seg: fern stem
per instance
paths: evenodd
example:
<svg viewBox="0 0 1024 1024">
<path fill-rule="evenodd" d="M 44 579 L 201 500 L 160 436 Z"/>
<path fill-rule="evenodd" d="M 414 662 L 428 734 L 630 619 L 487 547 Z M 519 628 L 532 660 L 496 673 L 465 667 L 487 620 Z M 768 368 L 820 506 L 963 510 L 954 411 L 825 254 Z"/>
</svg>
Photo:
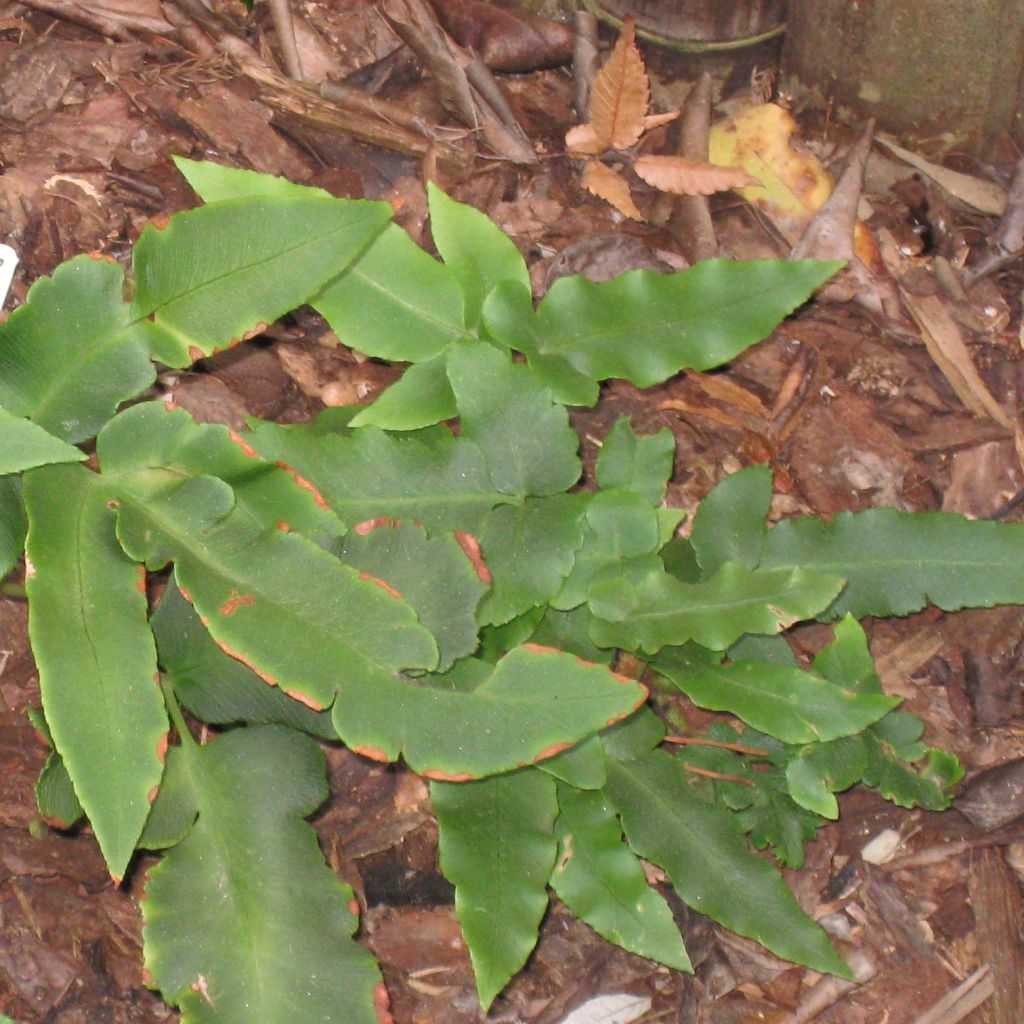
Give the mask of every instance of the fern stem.
<svg viewBox="0 0 1024 1024">
<path fill-rule="evenodd" d="M 719 741 L 698 737 L 688 737 L 668 735 L 664 738 L 664 742 L 680 745 L 697 745 L 725 749 L 739 753 L 762 757 L 770 757 L 770 752 L 761 749 L 723 741 Z"/>
<path fill-rule="evenodd" d="M 685 762 L 681 762 L 685 770 L 690 773 L 722 781 L 727 781 L 734 782 L 749 786 L 754 786 L 755 784 L 752 780 L 739 776 L 696 767 Z"/>
<path fill-rule="evenodd" d="M 180 742 L 184 745 L 196 746 L 196 742 L 185 720 L 175 694 L 173 685 L 165 679 L 161 679 L 161 686 L 164 696 L 167 709 L 172 722 L 178 734 Z"/>
</svg>

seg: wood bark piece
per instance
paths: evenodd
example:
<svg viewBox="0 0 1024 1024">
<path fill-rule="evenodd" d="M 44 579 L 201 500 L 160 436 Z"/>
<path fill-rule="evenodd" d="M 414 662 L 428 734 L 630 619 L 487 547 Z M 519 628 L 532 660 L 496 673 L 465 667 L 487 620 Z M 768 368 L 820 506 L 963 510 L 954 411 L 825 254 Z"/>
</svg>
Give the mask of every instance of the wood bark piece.
<svg viewBox="0 0 1024 1024">
<path fill-rule="evenodd" d="M 92 5 L 74 0 L 25 0 L 26 5 L 36 10 L 80 25 L 102 35 L 123 41 L 131 41 L 133 32 L 156 34 L 173 34 L 174 28 L 162 15 L 129 9 L 114 9 L 101 5 Z"/>
<path fill-rule="evenodd" d="M 990 831 L 1001 827 L 1024 815 L 1024 760 L 1016 760 L 1002 764 L 975 777 L 955 800 L 954 806 L 979 829 Z"/>
<path fill-rule="evenodd" d="M 396 33 L 409 46 L 432 75 L 445 105 L 471 129 L 480 132 L 495 154 L 516 163 L 535 163 L 537 158 L 533 148 L 518 122 L 507 123 L 474 85 L 467 73 L 467 66 L 475 59 L 444 32 L 429 5 L 423 0 L 385 0 L 380 9 Z M 478 68 L 473 74 L 483 74 Z"/>
<path fill-rule="evenodd" d="M 822 289 L 822 295 L 840 300 L 852 298 L 870 312 L 897 322 L 902 320 L 896 291 L 870 234 L 862 227 L 858 238 L 858 206 L 863 190 L 864 170 L 873 140 L 874 126 L 873 120 L 866 127 L 850 149 L 842 171 L 831 193 L 814 215 L 790 254 L 790 259 L 846 260 L 848 265 L 845 271 Z"/>
<path fill-rule="evenodd" d="M 957 1024 L 985 1002 L 993 993 L 993 981 L 990 971 L 986 966 L 976 971 L 916 1019 L 912 1024 Z"/>
<path fill-rule="evenodd" d="M 706 196 L 695 195 L 676 198 L 667 227 L 688 260 L 692 263 L 719 256 L 719 245 L 712 221 L 709 202 Z M 693 86 L 684 103 L 677 152 L 686 158 L 705 162 L 709 160 L 709 139 L 711 108 L 711 75 L 705 71 Z"/>
<path fill-rule="evenodd" d="M 290 0 L 269 0 L 271 15 L 281 52 L 283 62 L 287 75 L 292 79 L 300 82 L 304 80 L 301 63 L 296 42 L 296 38 L 290 4 Z"/>
<path fill-rule="evenodd" d="M 463 164 L 467 158 L 465 153 L 436 139 L 430 129 L 403 108 L 346 86 L 326 83 L 317 91 L 305 84 L 292 81 L 282 76 L 267 65 L 252 48 L 239 38 L 225 33 L 217 39 L 218 48 L 232 56 L 242 72 L 261 86 L 261 102 L 277 111 L 294 116 L 301 122 L 322 130 L 345 135 L 370 144 L 411 156 L 424 157 L 432 147 L 438 149 L 438 158 L 442 163 Z"/>
<path fill-rule="evenodd" d="M 1018 162 L 1004 212 L 992 238 L 983 253 L 967 271 L 967 280 L 972 283 L 1002 268 L 1024 253 L 1024 155 Z"/>
<path fill-rule="evenodd" d="M 930 355 L 964 405 L 977 416 L 988 418 L 1012 431 L 1015 425 L 1013 420 L 994 398 L 978 372 L 958 326 L 938 296 L 921 296 L 913 294 L 906 288 L 900 287 L 902 300 L 916 323 Z M 883 229 L 880 233 L 882 257 L 898 282 L 908 268 L 907 261 L 900 253 L 892 236 Z"/>
<path fill-rule="evenodd" d="M 600 67 L 598 44 L 597 19 L 591 12 L 580 10 L 574 14 L 574 38 L 573 61 L 574 91 L 574 109 L 579 120 L 585 119 L 589 108 L 591 88 Z"/>
<path fill-rule="evenodd" d="M 1024 907 L 1018 883 L 999 849 L 975 850 L 970 873 L 969 890 L 975 918 L 979 961 L 991 967 L 992 997 L 983 1010 L 987 1024 L 1019 1024 L 1024 1018 L 1024 948 L 1020 936 L 1021 922 L 1024 918 Z"/>
</svg>

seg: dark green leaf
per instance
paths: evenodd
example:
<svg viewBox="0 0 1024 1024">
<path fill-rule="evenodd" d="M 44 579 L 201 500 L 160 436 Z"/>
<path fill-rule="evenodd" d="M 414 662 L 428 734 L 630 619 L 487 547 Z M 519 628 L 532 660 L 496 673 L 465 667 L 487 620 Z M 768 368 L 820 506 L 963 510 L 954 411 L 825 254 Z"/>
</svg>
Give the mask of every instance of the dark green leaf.
<svg viewBox="0 0 1024 1024">
<path fill-rule="evenodd" d="M 702 584 L 686 584 L 664 572 L 652 572 L 637 581 L 621 578 L 601 580 L 589 589 L 588 602 L 596 620 L 591 636 L 599 646 L 616 646 L 655 654 L 664 645 L 681 645 L 691 640 L 713 650 L 725 650 L 745 633 L 774 634 L 798 621 L 810 618 L 828 606 L 842 587 L 842 579 L 798 568 L 751 571 L 738 563 L 727 563 Z"/>
<path fill-rule="evenodd" d="M 281 461 L 312 483 L 347 524 L 354 525 L 377 517 L 420 520 L 430 532 L 463 531 L 479 535 L 483 521 L 492 508 L 509 500 L 492 486 L 480 448 L 467 438 L 455 437 L 444 426 L 393 437 L 373 427 L 363 427 L 348 436 L 327 433 L 317 435 L 306 429 L 259 423 L 247 437 L 253 448 L 270 461 Z"/>
<path fill-rule="evenodd" d="M 484 454 L 494 487 L 501 492 L 518 496 L 556 494 L 575 484 L 582 467 L 577 454 L 579 439 L 569 425 L 566 409 L 553 401 L 549 392 L 539 384 L 527 368 L 513 362 L 509 354 L 486 343 L 476 342 L 453 345 L 448 352 L 448 372 L 460 414 L 463 436 L 476 442 Z"/>
<path fill-rule="evenodd" d="M 183 840 L 191 830 L 199 810 L 199 799 L 187 754 L 178 746 L 168 749 L 163 778 L 138 844 L 141 849 L 160 850 L 175 846 Z"/>
<path fill-rule="evenodd" d="M 692 645 L 664 649 L 653 663 L 656 670 L 670 680 L 699 706 L 718 711 L 728 711 L 759 730 L 789 743 L 807 743 L 819 740 L 829 740 L 859 732 L 885 715 L 899 700 L 879 694 L 859 694 L 851 693 L 812 673 L 756 661 L 738 661 L 724 666 L 719 655 Z"/>
<path fill-rule="evenodd" d="M 609 762 L 605 793 L 621 816 L 628 842 L 635 852 L 665 869 L 681 899 L 696 911 L 707 914 L 732 930 L 762 943 L 782 958 L 806 964 L 817 970 L 849 978 L 853 976 L 820 927 L 806 916 L 772 864 L 750 851 L 732 814 L 695 796 L 682 764 L 666 752 L 654 751 L 630 762 Z"/>
<path fill-rule="evenodd" d="M 243 340 L 246 335 L 311 299 L 324 284 L 345 269 L 386 225 L 392 212 L 387 204 L 304 195 L 254 195 L 232 199 L 176 214 L 162 231 L 150 226 L 144 230 L 134 249 L 135 293 L 132 306 L 133 316 L 145 321 L 154 357 L 173 366 L 187 366 L 197 358 Z"/>
<path fill-rule="evenodd" d="M 234 731 L 201 748 L 187 739 L 181 750 L 200 814 L 185 841 L 170 850 L 149 875 L 143 906 L 146 968 L 166 999 L 182 1010 L 184 1024 L 276 1024 L 300 1020 L 305 1024 L 378 1024 L 373 997 L 381 979 L 370 954 L 350 938 L 357 923 L 348 905 L 353 895 L 325 866 L 313 829 L 302 820 L 327 797 L 323 756 L 313 740 L 276 725 Z"/>
<path fill-rule="evenodd" d="M 84 813 L 60 754 L 53 749 L 53 741 L 41 709 L 29 709 L 26 716 L 52 749 L 36 781 L 35 794 L 39 813 L 50 823 L 60 828 L 70 828 L 83 817 Z"/>
<path fill-rule="evenodd" d="M 692 967 L 670 909 L 661 896 L 647 884 L 642 863 L 623 841 L 618 818 L 601 794 L 582 792 L 563 785 L 558 787 L 559 817 L 555 826 L 560 845 L 558 860 L 550 881 L 556 893 L 569 908 L 609 941 L 630 951 L 681 970 L 692 971 Z"/>
<path fill-rule="evenodd" d="M 579 790 L 596 790 L 602 787 L 606 779 L 604 749 L 598 736 L 592 736 L 575 746 L 537 765 L 541 770 Z"/>
<path fill-rule="evenodd" d="M 149 795 L 162 776 L 159 746 L 165 741 L 168 726 L 161 694 L 156 684 L 156 650 L 148 624 L 144 580 L 141 567 L 129 560 L 117 544 L 107 493 L 100 477 L 77 464 L 37 468 L 25 474 L 24 496 L 30 523 L 26 552 L 33 568 L 26 581 L 30 603 L 30 631 L 47 723 L 91 823 L 112 876 L 122 878 L 149 811 Z"/>
<path fill-rule="evenodd" d="M 432 783 L 431 800 L 439 825 L 440 862 L 444 874 L 456 886 L 456 913 L 471 954 L 481 1003 L 485 1011 L 502 988 L 524 964 L 537 939 L 538 928 L 548 902 L 546 887 L 557 855 L 553 829 L 557 805 L 554 779 L 535 769 L 525 769 L 516 773 L 464 784 Z"/>
<path fill-rule="evenodd" d="M 557 494 L 548 497 L 527 499 L 520 505 L 499 506 L 489 517 L 480 538 L 485 561 L 493 577 L 493 588 L 480 605 L 479 616 L 483 624 L 501 624 L 552 598 L 573 566 L 574 555 L 582 540 L 582 519 L 586 504 L 585 496 L 574 494 Z"/>
<path fill-rule="evenodd" d="M 429 181 L 427 187 L 430 214 L 431 234 L 447 268 L 453 271 L 465 296 L 466 324 L 475 328 L 480 319 L 484 300 L 495 287 L 509 280 L 525 288 L 530 289 L 530 278 L 525 262 L 512 241 L 485 215 L 471 206 L 454 201 Z"/>
<path fill-rule="evenodd" d="M 398 361 L 422 362 L 437 356 L 453 341 L 467 336 L 466 323 L 468 316 L 458 274 L 420 249 L 399 226 L 391 223 L 341 275 L 333 280 L 311 301 L 345 343 L 369 356 Z"/>
<path fill-rule="evenodd" d="M 766 532 L 766 522 L 772 495 L 772 473 L 766 465 L 744 469 L 726 478 L 702 501 L 695 516 L 690 539 L 698 561 L 705 573 L 712 574 L 727 562 L 737 562 L 749 569 L 757 568 Z"/>
<path fill-rule="evenodd" d="M 27 525 L 21 494 L 20 479 L 10 476 L 0 478 L 0 580 L 13 569 L 24 548 Z"/>
<path fill-rule="evenodd" d="M 620 722 L 605 730 L 601 735 L 602 744 L 607 755 L 621 761 L 631 760 L 649 752 L 662 743 L 666 733 L 665 724 L 649 707 L 641 707 L 637 712 Z"/>
<path fill-rule="evenodd" d="M 531 639 L 545 611 L 544 606 L 537 606 L 500 625 L 483 627 L 480 632 L 480 645 L 478 657 L 493 663 L 513 648 Z M 551 643 L 546 645 L 561 649 L 559 644 Z M 597 661 L 601 659 L 589 659 Z"/>
<path fill-rule="evenodd" d="M 541 302 L 538 311 L 544 342 L 539 354 L 563 356 L 581 373 L 592 379 L 625 378 L 642 388 L 657 384 L 685 368 L 703 370 L 721 365 L 761 339 L 839 269 L 841 264 L 774 260 L 743 262 L 719 259 L 705 261 L 687 270 L 668 275 L 640 269 L 598 284 L 576 275 L 556 281 Z"/>
<path fill-rule="evenodd" d="M 0 476 L 16 473 L 41 465 L 81 461 L 87 457 L 78 449 L 64 442 L 29 420 L 13 415 L 0 407 L 0 434 L 3 438 L 3 446 L 0 450 Z"/>
<path fill-rule="evenodd" d="M 340 560 L 389 583 L 411 603 L 423 625 L 430 630 L 438 644 L 440 659 L 435 671 L 444 672 L 458 659 L 473 653 L 477 645 L 476 608 L 487 589 L 467 555 L 454 537 L 449 535 L 428 539 L 424 528 L 413 523 L 390 520 L 384 523 L 372 523 L 349 532 L 339 550 Z"/>
<path fill-rule="evenodd" d="M 638 437 L 633 431 L 628 417 L 621 417 L 605 437 L 596 464 L 596 479 L 602 490 L 619 490 L 640 494 L 655 506 L 664 499 L 667 483 L 672 473 L 675 445 L 674 435 L 666 428 L 653 435 Z"/>
<path fill-rule="evenodd" d="M 206 723 L 223 725 L 238 722 L 254 724 L 279 724 L 292 727 L 325 739 L 335 738 L 336 734 L 327 711 L 317 712 L 263 680 L 242 662 L 226 654 L 214 641 L 194 610 L 171 580 L 151 621 L 165 678 L 174 688 L 176 696 L 193 714 Z"/>
<path fill-rule="evenodd" d="M 57 267 L 51 278 L 39 278 L 30 289 L 26 303 L 14 311 L 0 327 L 0 403 L 13 414 L 27 417 L 60 439 L 73 443 L 92 437 L 122 402 L 134 397 L 153 382 L 155 375 L 145 340 L 133 323 L 134 317 L 122 299 L 123 271 L 117 263 L 82 255 Z"/>
<path fill-rule="evenodd" d="M 551 647 L 571 653 L 587 661 L 610 664 L 613 658 L 613 652 L 595 646 L 590 639 L 589 630 L 592 617 L 587 609 L 583 607 L 566 612 L 549 607 L 545 610 L 530 638 L 538 645 Z"/>
<path fill-rule="evenodd" d="M 1000 603 L 1024 603 L 1024 524 L 973 521 L 951 513 L 906 513 L 890 509 L 872 509 L 861 513 L 840 513 L 827 524 L 810 516 L 784 521 L 769 531 L 761 563 L 763 567 L 797 566 L 818 572 L 837 574 L 847 580 L 847 587 L 823 617 L 834 618 L 849 612 L 857 617 L 903 615 L 922 609 L 929 601 L 947 611 L 968 607 L 990 607 Z"/>
<path fill-rule="evenodd" d="M 344 679 L 333 711 L 335 726 L 346 745 L 376 759 L 390 761 L 402 754 L 413 769 L 430 777 L 454 780 L 483 777 L 546 759 L 629 714 L 647 698 L 641 685 L 561 652 L 527 645 L 509 652 L 471 692 L 444 687 L 444 676 L 439 677 L 439 687 L 431 686 L 429 676 L 414 680 L 383 672 Z"/>
</svg>

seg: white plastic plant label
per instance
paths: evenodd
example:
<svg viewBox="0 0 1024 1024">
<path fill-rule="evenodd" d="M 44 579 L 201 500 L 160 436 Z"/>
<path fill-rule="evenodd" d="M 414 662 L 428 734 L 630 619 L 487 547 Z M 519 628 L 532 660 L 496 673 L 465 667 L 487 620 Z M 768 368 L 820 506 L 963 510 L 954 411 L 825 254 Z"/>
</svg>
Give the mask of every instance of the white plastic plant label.
<svg viewBox="0 0 1024 1024">
<path fill-rule="evenodd" d="M 16 252 L 10 245 L 0 244 L 0 309 L 4 304 L 19 260 Z"/>
</svg>

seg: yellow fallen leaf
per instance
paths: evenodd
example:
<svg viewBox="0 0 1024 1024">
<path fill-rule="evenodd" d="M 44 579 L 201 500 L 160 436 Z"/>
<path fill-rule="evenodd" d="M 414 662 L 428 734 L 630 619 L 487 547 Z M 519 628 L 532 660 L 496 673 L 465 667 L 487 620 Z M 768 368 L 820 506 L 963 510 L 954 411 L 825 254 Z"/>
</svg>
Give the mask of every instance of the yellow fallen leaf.
<svg viewBox="0 0 1024 1024">
<path fill-rule="evenodd" d="M 746 108 L 733 117 L 712 127 L 709 139 L 709 161 L 714 164 L 743 169 L 761 184 L 740 189 L 740 194 L 750 203 L 765 213 L 789 244 L 793 245 L 799 240 L 812 217 L 831 194 L 834 182 L 818 157 L 809 150 L 803 142 L 796 122 L 789 112 L 775 104 L 767 103 Z M 877 270 L 880 260 L 874 240 L 864 224 L 858 220 L 854 235 L 854 252 L 865 265 Z"/>
<path fill-rule="evenodd" d="M 645 219 L 633 201 L 627 182 L 616 172 L 598 160 L 589 160 L 584 168 L 581 180 L 582 186 L 595 195 L 605 200 L 627 217 L 641 222 Z"/>
</svg>

